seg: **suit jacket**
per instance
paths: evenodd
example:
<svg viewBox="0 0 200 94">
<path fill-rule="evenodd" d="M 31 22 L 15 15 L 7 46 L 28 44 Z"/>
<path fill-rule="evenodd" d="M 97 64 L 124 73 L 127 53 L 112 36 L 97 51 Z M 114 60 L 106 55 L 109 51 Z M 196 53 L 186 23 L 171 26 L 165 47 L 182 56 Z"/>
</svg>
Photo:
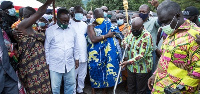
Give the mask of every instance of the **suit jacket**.
<svg viewBox="0 0 200 94">
<path fill-rule="evenodd" d="M 8 54 L 8 50 L 6 46 L 5 45 L 3 36 L 1 28 L 0 29 L 0 46 L 3 52 L 2 59 L 2 61 L 0 61 L 0 84 L 3 83 L 4 79 L 3 78 L 5 71 L 14 81 L 18 81 L 18 78 L 13 68 L 10 63 Z M 2 88 L 3 90 L 3 85 L 0 85 L 0 92 L 1 90 Z"/>
</svg>

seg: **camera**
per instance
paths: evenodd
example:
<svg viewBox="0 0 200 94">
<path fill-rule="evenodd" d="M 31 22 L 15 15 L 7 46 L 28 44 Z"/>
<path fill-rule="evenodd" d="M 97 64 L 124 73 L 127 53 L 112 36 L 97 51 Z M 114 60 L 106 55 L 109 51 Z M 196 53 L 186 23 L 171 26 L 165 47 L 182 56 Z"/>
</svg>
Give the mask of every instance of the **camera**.
<svg viewBox="0 0 200 94">
<path fill-rule="evenodd" d="M 165 94 L 180 94 L 182 93 L 180 92 L 185 90 L 185 86 L 181 85 L 178 85 L 175 90 L 174 88 L 173 88 L 169 86 L 164 89 Z"/>
</svg>

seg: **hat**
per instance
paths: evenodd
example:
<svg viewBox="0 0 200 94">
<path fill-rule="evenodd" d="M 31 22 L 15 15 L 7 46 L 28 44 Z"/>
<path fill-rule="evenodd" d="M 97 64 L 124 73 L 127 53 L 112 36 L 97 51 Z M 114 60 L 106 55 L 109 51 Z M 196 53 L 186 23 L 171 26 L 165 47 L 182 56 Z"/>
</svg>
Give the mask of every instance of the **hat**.
<svg viewBox="0 0 200 94">
<path fill-rule="evenodd" d="M 188 18 L 192 16 L 199 15 L 199 12 L 197 8 L 193 6 L 189 6 L 191 7 L 187 7 L 183 12 L 183 16 L 186 18 Z"/>
<path fill-rule="evenodd" d="M 10 7 L 11 6 L 13 6 L 13 3 L 10 1 L 3 1 L 1 4 L 1 9 L 4 10 Z"/>
<path fill-rule="evenodd" d="M 52 9 L 47 9 L 46 12 L 46 14 L 52 14 L 53 9 L 52 11 Z"/>
</svg>

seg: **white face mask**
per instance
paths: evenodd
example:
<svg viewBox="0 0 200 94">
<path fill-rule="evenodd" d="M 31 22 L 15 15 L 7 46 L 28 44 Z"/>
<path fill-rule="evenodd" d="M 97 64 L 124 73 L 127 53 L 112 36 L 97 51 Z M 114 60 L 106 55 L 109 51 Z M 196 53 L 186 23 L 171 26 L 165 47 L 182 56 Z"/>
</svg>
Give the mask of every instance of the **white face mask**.
<svg viewBox="0 0 200 94">
<path fill-rule="evenodd" d="M 170 26 L 175 17 L 176 16 L 174 16 L 171 22 L 169 22 L 171 23 L 167 25 L 162 27 L 162 29 L 165 33 L 169 35 L 173 33 L 175 30 L 175 29 L 177 26 L 179 20 L 178 20 L 174 29 L 170 28 L 172 27 Z"/>
<path fill-rule="evenodd" d="M 119 25 L 123 25 L 124 24 L 124 20 L 123 19 L 119 19 L 118 21 L 117 19 L 117 24 Z"/>
<path fill-rule="evenodd" d="M 10 8 L 12 9 L 8 9 L 9 15 L 11 16 L 15 16 L 16 15 L 16 11 L 15 8 Z"/>
</svg>

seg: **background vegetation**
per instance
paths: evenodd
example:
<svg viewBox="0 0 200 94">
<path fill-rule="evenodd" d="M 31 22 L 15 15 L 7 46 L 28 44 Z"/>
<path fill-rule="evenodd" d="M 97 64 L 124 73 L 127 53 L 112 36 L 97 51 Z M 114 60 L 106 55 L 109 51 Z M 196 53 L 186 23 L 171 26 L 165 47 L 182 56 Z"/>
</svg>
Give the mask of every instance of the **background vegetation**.
<svg viewBox="0 0 200 94">
<path fill-rule="evenodd" d="M 106 6 L 110 9 L 108 10 L 123 10 L 123 0 L 89 0 L 89 3 L 88 1 L 87 6 L 84 6 L 83 2 L 82 4 L 82 0 L 56 0 L 56 4 L 55 2 L 56 7 L 66 7 L 68 9 L 73 6 L 77 5 L 81 5 L 82 7 L 88 11 L 92 9 L 93 11 L 96 8 L 98 8 L 102 6 Z M 155 8 L 151 6 L 148 2 L 148 0 L 128 0 L 129 4 L 129 10 L 136 11 L 138 11 L 139 6 L 142 4 L 148 4 L 150 6 L 151 10 L 155 11 Z M 200 0 L 171 0 L 174 1 L 180 4 L 180 5 L 183 11 L 186 7 L 190 6 L 194 6 L 198 8 L 200 11 Z M 47 0 L 37 0 L 44 3 Z M 165 0 L 159 0 L 160 3 Z"/>
</svg>

